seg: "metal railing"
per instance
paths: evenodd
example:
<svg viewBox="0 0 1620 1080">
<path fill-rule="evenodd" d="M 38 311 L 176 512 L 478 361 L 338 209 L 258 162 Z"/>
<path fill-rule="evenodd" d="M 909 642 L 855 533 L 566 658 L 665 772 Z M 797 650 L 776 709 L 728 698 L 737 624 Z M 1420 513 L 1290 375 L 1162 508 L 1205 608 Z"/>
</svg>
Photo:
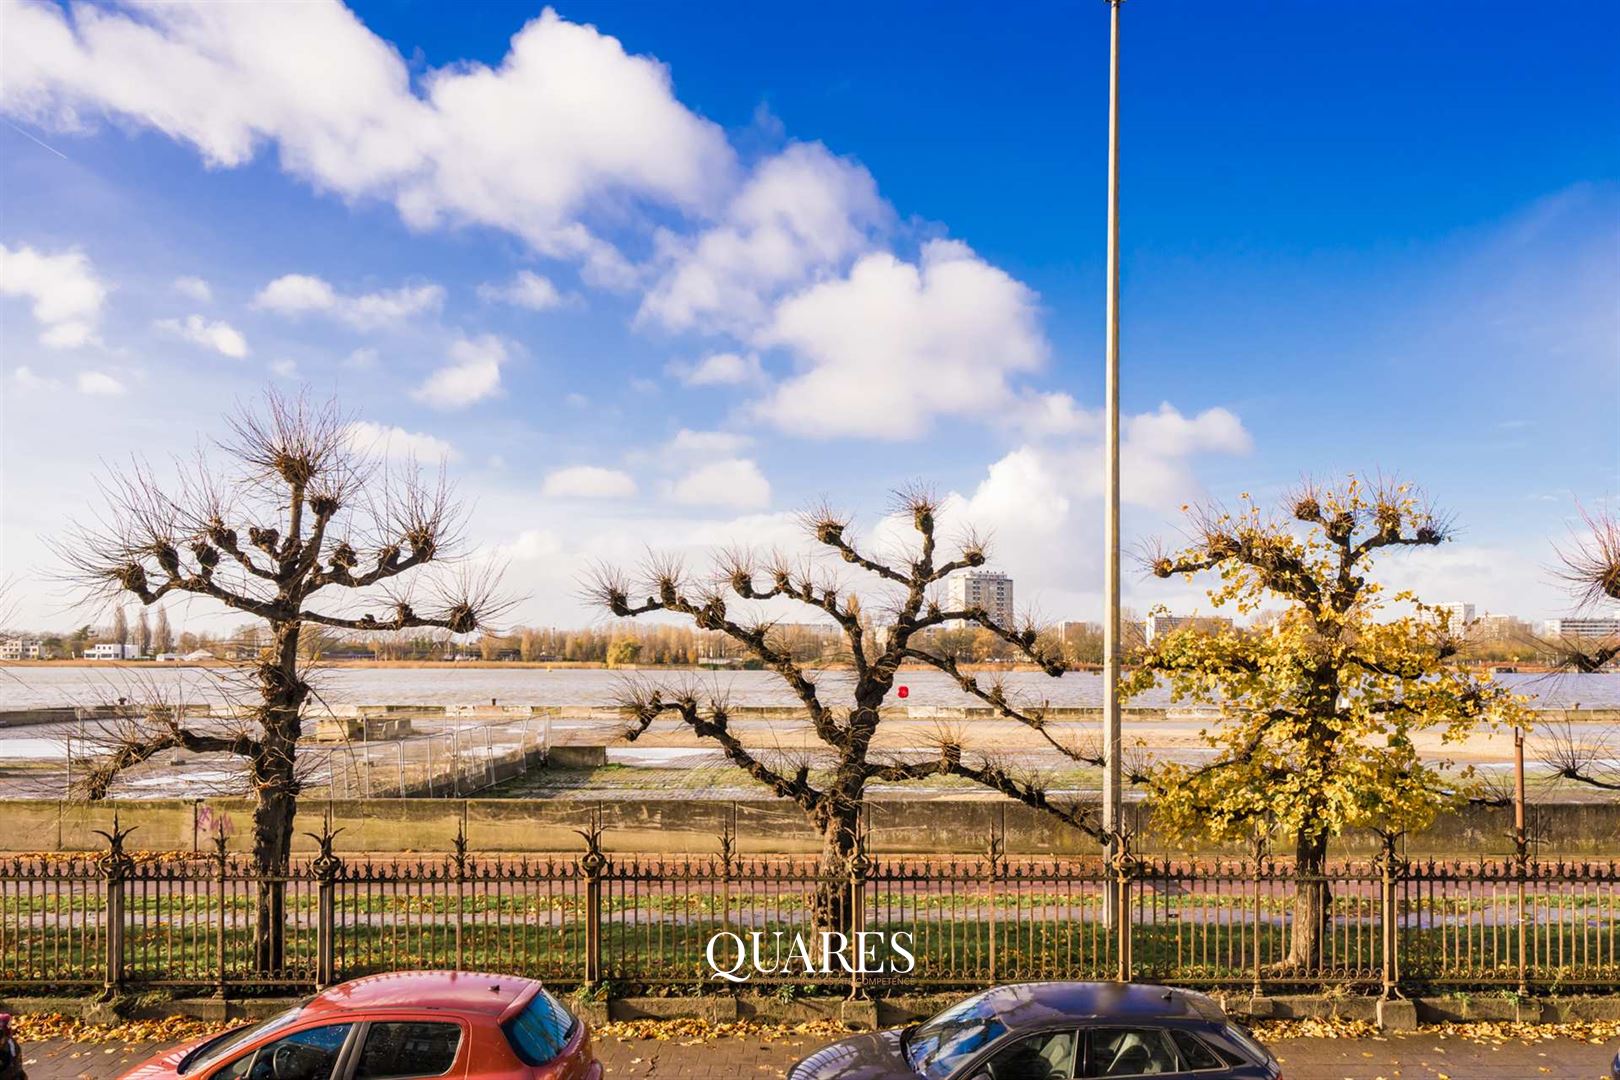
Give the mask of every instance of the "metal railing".
<svg viewBox="0 0 1620 1080">
<path fill-rule="evenodd" d="M 855 857 L 832 869 L 806 858 L 737 855 L 729 829 L 715 854 L 653 857 L 605 852 L 599 824 L 582 831 L 584 852 L 545 859 L 483 859 L 469 854 L 462 838 L 448 856 L 418 860 L 341 859 L 329 825 L 318 838 L 319 854 L 266 879 L 216 837 L 214 854 L 132 855 L 116 822 L 98 856 L 13 859 L 0 864 L 0 986 L 129 989 L 172 987 L 235 992 L 324 985 L 370 972 L 429 967 L 495 970 L 535 976 L 563 985 L 728 989 L 711 971 L 705 949 L 715 934 L 761 935 L 768 970 L 748 970 L 748 983 L 879 991 L 901 987 L 966 988 L 1035 978 L 1136 979 L 1261 991 L 1332 984 L 1378 990 L 1499 986 L 1524 991 L 1620 985 L 1620 869 L 1609 863 L 1407 862 L 1391 839 L 1381 859 L 1331 865 L 1323 875 L 1301 877 L 1288 862 L 1265 857 L 1213 862 L 1139 859 L 1126 850 L 1114 860 L 1006 858 L 994 838 L 985 856 L 956 859 Z M 833 893 L 847 901 L 847 933 L 908 933 L 915 966 L 905 974 L 810 973 L 780 962 L 795 934 L 818 937 L 817 904 Z M 1310 889 L 1326 889 L 1320 932 L 1302 957 L 1295 940 L 1297 897 Z M 277 947 L 266 952 L 257 927 L 277 926 Z M 1112 890 L 1121 917 L 1110 923 L 1104 898 Z"/>
</svg>

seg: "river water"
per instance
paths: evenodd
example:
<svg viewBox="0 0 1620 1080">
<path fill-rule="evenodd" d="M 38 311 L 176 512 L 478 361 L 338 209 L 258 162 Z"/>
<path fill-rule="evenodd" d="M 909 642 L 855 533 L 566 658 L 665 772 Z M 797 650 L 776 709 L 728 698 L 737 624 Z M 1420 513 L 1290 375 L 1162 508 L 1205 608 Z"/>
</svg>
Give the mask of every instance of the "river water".
<svg viewBox="0 0 1620 1080">
<path fill-rule="evenodd" d="M 493 700 L 505 705 L 608 705 L 617 702 L 629 678 L 666 686 L 696 686 L 700 694 L 720 693 L 736 705 L 794 704 L 796 699 L 776 675 L 762 671 L 701 672 L 655 668 L 632 672 L 595 669 L 444 667 L 329 668 L 317 671 L 311 679 L 321 700 L 333 704 L 485 704 Z M 148 667 L 23 666 L 0 669 L 0 708 L 87 706 L 117 702 L 121 698 L 175 702 L 220 702 L 232 694 L 226 675 L 215 669 L 155 665 Z M 1544 707 L 1620 707 L 1620 674 L 1550 676 L 1509 674 L 1496 678 Z M 1010 672 L 1004 677 L 1009 689 L 1025 699 L 1044 700 L 1055 706 L 1100 706 L 1101 676 L 1091 672 L 1072 673 L 1055 679 L 1036 672 Z M 950 706 L 978 704 L 941 672 L 904 672 L 896 685 L 908 688 L 904 701 L 891 692 L 891 705 Z M 1131 704 L 1150 707 L 1168 704 L 1168 694 L 1160 688 L 1137 697 Z M 827 671 L 820 680 L 830 690 L 850 681 L 847 672 Z"/>
</svg>

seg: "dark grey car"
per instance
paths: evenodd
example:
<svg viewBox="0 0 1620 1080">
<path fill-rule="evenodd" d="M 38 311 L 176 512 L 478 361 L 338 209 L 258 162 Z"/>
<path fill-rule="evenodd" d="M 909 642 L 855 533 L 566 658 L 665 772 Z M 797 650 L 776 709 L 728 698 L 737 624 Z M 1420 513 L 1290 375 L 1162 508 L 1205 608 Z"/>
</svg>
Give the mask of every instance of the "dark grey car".
<svg viewBox="0 0 1620 1080">
<path fill-rule="evenodd" d="M 1051 982 L 1007 985 L 976 995 L 908 1028 L 854 1037 L 828 1046 L 798 1063 L 788 1074 L 790 1080 L 1073 1080 L 1077 1078 L 1159 1076 L 1204 1080 L 1281 1080 L 1278 1062 L 1243 1029 L 1227 1020 L 1219 1005 L 1201 993 L 1141 984 Z"/>
</svg>

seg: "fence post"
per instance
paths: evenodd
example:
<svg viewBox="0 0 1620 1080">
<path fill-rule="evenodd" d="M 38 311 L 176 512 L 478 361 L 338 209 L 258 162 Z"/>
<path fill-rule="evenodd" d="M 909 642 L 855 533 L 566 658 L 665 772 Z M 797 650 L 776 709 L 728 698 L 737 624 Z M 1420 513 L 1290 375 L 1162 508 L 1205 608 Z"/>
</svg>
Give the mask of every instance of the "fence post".
<svg viewBox="0 0 1620 1080">
<path fill-rule="evenodd" d="M 99 867 L 105 879 L 105 914 L 106 924 L 105 989 L 110 994 L 116 994 L 122 990 L 124 978 L 125 883 L 135 862 L 124 850 L 124 841 L 137 827 L 121 828 L 116 810 L 111 832 L 96 830 L 109 843 L 109 850 L 99 858 Z"/>
<path fill-rule="evenodd" d="M 587 829 L 575 831 L 584 838 L 588 849 L 579 859 L 579 866 L 586 878 L 586 903 L 585 982 L 589 987 L 600 983 L 602 976 L 601 920 L 602 908 L 602 877 L 609 861 L 600 848 L 601 828 L 600 810 L 596 810 Z"/>
<path fill-rule="evenodd" d="M 1263 879 L 1263 862 L 1266 851 L 1266 833 L 1262 830 L 1257 830 L 1253 845 L 1254 915 L 1252 937 L 1253 947 L 1252 998 L 1260 998 L 1262 992 Z"/>
<path fill-rule="evenodd" d="M 1129 906 L 1130 882 L 1136 871 L 1136 861 L 1130 851 L 1130 833 L 1120 829 L 1115 836 L 1115 852 L 1113 862 L 1115 877 L 1115 904 L 1117 935 L 1117 957 L 1116 982 L 1130 982 L 1132 977 L 1132 925 Z"/>
<path fill-rule="evenodd" d="M 989 981 L 993 984 L 998 982 L 998 938 L 999 934 L 996 901 L 999 891 L 997 886 L 1005 867 L 1005 836 L 998 836 L 994 824 L 987 850 L 987 856 L 989 863 L 990 891 L 987 916 Z"/>
<path fill-rule="evenodd" d="M 453 866 L 455 871 L 456 892 L 455 947 L 455 966 L 458 971 L 465 970 L 464 957 L 463 934 L 465 903 L 465 891 L 467 876 L 467 842 L 464 822 L 458 826 L 458 832 L 454 840 Z"/>
<path fill-rule="evenodd" d="M 864 836 L 858 836 L 856 848 L 848 860 L 848 873 L 850 884 L 851 924 L 851 943 L 856 949 L 856 962 L 851 973 L 851 985 L 850 1000 L 856 1000 L 865 997 L 861 970 L 864 966 L 864 956 L 863 935 L 866 927 L 865 910 L 867 876 L 872 866 L 866 852 L 866 841 Z"/>
<path fill-rule="evenodd" d="M 1398 832 L 1381 833 L 1384 845 L 1381 857 L 1381 899 L 1382 961 L 1381 998 L 1388 1000 L 1396 996 L 1399 979 L 1398 948 L 1398 921 L 1396 879 L 1398 870 L 1397 853 Z"/>
<path fill-rule="evenodd" d="M 311 864 L 311 869 L 318 884 L 316 988 L 322 989 L 335 983 L 335 882 L 342 869 L 342 860 L 333 853 L 333 841 L 342 828 L 332 829 L 331 810 L 327 810 L 321 834 L 305 833 L 318 844 L 318 854 Z"/>
<path fill-rule="evenodd" d="M 228 838 L 225 827 L 225 819 L 221 816 L 214 839 L 215 853 L 218 862 L 216 883 L 218 888 L 219 906 L 219 921 L 217 937 L 217 995 L 222 1001 L 226 995 L 228 924 L 229 913 L 228 894 Z"/>
</svg>

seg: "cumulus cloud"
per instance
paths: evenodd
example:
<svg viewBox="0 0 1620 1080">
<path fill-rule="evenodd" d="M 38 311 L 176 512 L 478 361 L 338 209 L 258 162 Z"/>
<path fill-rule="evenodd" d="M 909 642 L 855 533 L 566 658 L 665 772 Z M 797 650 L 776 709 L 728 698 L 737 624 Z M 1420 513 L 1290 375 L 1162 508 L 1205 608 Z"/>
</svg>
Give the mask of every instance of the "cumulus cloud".
<svg viewBox="0 0 1620 1080">
<path fill-rule="evenodd" d="M 669 371 L 684 384 L 690 386 L 741 385 L 764 382 L 764 373 L 757 355 L 750 353 L 721 352 L 708 355 L 692 364 L 677 362 L 669 365 Z"/>
<path fill-rule="evenodd" d="M 349 424 L 345 431 L 345 439 L 350 448 L 359 454 L 393 460 L 457 460 L 460 456 L 450 442 L 429 434 L 409 431 L 397 426 L 389 426 L 370 421 L 357 421 Z"/>
<path fill-rule="evenodd" d="M 701 431 L 681 428 L 667 446 L 666 453 L 678 456 L 734 456 L 753 442 L 749 436 L 738 433 L 718 431 Z"/>
<path fill-rule="evenodd" d="M 504 341 L 493 335 L 484 335 L 477 338 L 456 340 L 450 348 L 450 364 L 437 370 L 411 394 L 414 398 L 435 408 L 446 409 L 462 408 L 500 393 L 500 368 L 508 356 Z"/>
<path fill-rule="evenodd" d="M 199 303 L 209 303 L 212 299 L 212 291 L 208 282 L 200 277 L 192 276 L 183 276 L 175 279 L 173 286 L 177 292 Z"/>
<path fill-rule="evenodd" d="M 957 241 L 937 240 L 925 244 L 915 265 L 886 252 L 863 256 L 845 278 L 818 283 L 779 304 L 770 327 L 759 336 L 760 343 L 785 347 L 796 357 L 800 369 L 753 406 L 755 415 L 792 434 L 821 438 L 856 436 L 895 440 L 920 437 L 939 416 L 987 417 L 1001 415 L 1016 403 L 1009 377 L 1041 368 L 1049 351 L 1037 321 L 1036 298 L 1031 290 Z"/>
<path fill-rule="evenodd" d="M 700 465 L 679 478 L 670 488 L 670 496 L 675 502 L 689 505 L 712 506 L 746 509 L 761 507 L 769 504 L 771 491 L 769 482 L 753 460 L 735 458 Z"/>
<path fill-rule="evenodd" d="M 893 216 L 868 170 L 853 161 L 833 155 L 820 143 L 796 143 L 758 165 L 730 202 L 719 223 L 691 238 L 665 232 L 659 238 L 661 273 L 643 301 L 637 320 L 671 329 L 720 329 L 742 335 L 766 323 L 772 299 L 820 275 L 839 268 L 853 255 L 870 247 L 876 234 Z"/>
<path fill-rule="evenodd" d="M 98 371 L 86 371 L 78 374 L 74 383 L 79 392 L 93 396 L 119 396 L 125 393 L 126 389 L 123 383 L 109 374 Z"/>
<path fill-rule="evenodd" d="M 14 369 L 12 376 L 14 382 L 20 389 L 41 391 L 57 389 L 60 385 L 57 381 L 47 376 L 38 375 L 29 367 L 25 365 Z"/>
<path fill-rule="evenodd" d="M 51 254 L 38 251 L 26 245 L 13 249 L 0 243 L 0 296 L 17 297 L 31 301 L 31 312 L 40 330 L 38 341 L 49 347 L 66 348 L 98 343 L 97 328 L 108 289 L 97 277 L 88 257 L 76 250 Z"/>
<path fill-rule="evenodd" d="M 551 471 L 545 477 L 542 486 L 542 494 L 549 497 L 598 499 L 627 498 L 636 495 L 637 486 L 633 478 L 623 471 L 593 466 L 574 466 Z"/>
<path fill-rule="evenodd" d="M 994 566 L 1013 574 L 1028 595 L 1048 594 L 1066 610 L 1080 610 L 1079 595 L 1093 592 L 1100 568 L 1104 482 L 1100 415 L 1086 412 L 1076 420 L 1085 433 L 1078 437 L 1033 441 L 1013 449 L 989 466 L 983 479 L 967 494 L 952 494 L 945 502 L 945 517 L 953 527 L 967 522 L 992 531 Z M 1122 500 L 1139 511 L 1137 520 L 1174 518 L 1182 504 L 1199 499 L 1204 491 L 1196 473 L 1201 458 L 1246 454 L 1251 449 L 1251 438 L 1236 415 L 1218 406 L 1189 417 L 1166 403 L 1156 411 L 1123 418 L 1121 454 Z"/>
<path fill-rule="evenodd" d="M 288 315 L 316 313 L 338 319 L 358 329 L 366 330 L 390 325 L 427 311 L 438 310 L 444 301 L 444 288 L 436 284 L 422 284 L 365 294 L 342 294 L 321 277 L 301 274 L 286 274 L 268 283 L 256 296 L 253 304 L 258 308 Z"/>
<path fill-rule="evenodd" d="M 618 40 L 546 10 L 516 33 L 500 66 L 459 61 L 416 78 L 401 55 L 336 0 L 296 5 L 181 3 L 124 8 L 95 6 L 13 5 L 7 11 L 0 110 L 56 130 L 81 130 L 101 115 L 134 122 L 193 145 L 211 166 L 240 167 L 270 145 L 283 169 L 325 192 L 388 199 L 412 227 L 473 223 L 511 231 L 548 256 L 578 258 L 598 281 L 625 284 L 629 266 L 586 222 L 593 211 L 637 200 L 694 212 L 708 211 L 736 168 L 722 129 L 684 108 L 674 97 L 667 69 L 653 59 L 627 54 Z"/>
<path fill-rule="evenodd" d="M 520 270 L 511 281 L 503 285 L 489 283 L 481 284 L 477 290 L 479 297 L 487 302 L 500 302 L 537 311 L 548 310 L 562 305 L 565 299 L 554 283 L 547 278 L 528 270 Z"/>
<path fill-rule="evenodd" d="M 241 359 L 248 355 L 249 349 L 244 336 L 236 329 L 222 320 L 209 320 L 200 315 L 194 314 L 183 319 L 160 319 L 155 324 L 159 329 L 234 359 Z"/>
</svg>

